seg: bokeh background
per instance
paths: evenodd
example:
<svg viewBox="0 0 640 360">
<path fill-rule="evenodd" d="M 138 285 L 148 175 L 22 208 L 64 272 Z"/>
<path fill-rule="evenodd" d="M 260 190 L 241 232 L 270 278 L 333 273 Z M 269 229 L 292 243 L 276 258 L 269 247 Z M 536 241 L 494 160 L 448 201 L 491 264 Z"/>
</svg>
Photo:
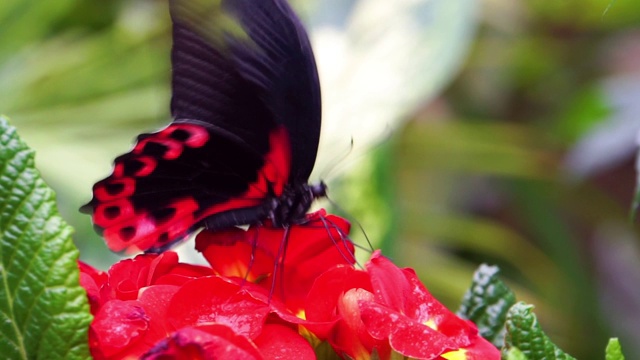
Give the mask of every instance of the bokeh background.
<svg viewBox="0 0 640 360">
<path fill-rule="evenodd" d="M 559 345 L 579 359 L 601 359 L 608 336 L 619 336 L 629 359 L 640 358 L 640 255 L 637 224 L 629 221 L 636 180 L 636 142 L 640 121 L 640 7 L 636 0 L 297 0 L 293 2 L 308 25 L 316 51 L 323 88 L 325 123 L 315 176 L 330 181 L 334 210 L 360 222 L 372 242 L 399 265 L 414 267 L 432 292 L 454 310 L 479 263 L 497 264 L 520 299 L 535 304 L 542 326 Z M 78 207 L 90 199 L 91 184 L 109 173 L 113 157 L 127 151 L 138 133 L 159 128 L 168 122 L 170 26 L 165 0 L 4 0 L 0 6 L 0 113 L 6 114 L 37 153 L 37 163 L 47 181 L 57 192 L 61 212 L 76 229 L 75 239 L 84 260 L 105 268 L 119 257 L 108 252 L 91 227 L 89 216 L 78 214 Z M 364 245 L 362 232 L 354 229 L 354 239 Z"/>
</svg>

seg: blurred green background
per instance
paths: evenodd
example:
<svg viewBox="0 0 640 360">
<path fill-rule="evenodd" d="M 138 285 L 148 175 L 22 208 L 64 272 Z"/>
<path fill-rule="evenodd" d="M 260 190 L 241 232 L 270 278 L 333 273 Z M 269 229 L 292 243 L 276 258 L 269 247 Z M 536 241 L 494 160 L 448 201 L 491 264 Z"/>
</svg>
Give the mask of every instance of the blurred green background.
<svg viewBox="0 0 640 360">
<path fill-rule="evenodd" d="M 629 211 L 636 181 L 635 161 L 637 132 L 640 127 L 640 7 L 636 0 L 482 0 L 445 0 L 415 1 L 397 12 L 379 10 L 376 0 L 295 0 L 309 26 L 319 59 L 329 130 L 340 115 L 342 130 L 323 133 L 323 142 L 344 144 L 354 140 L 353 154 L 348 145 L 321 153 L 317 171 L 331 173 L 332 199 L 360 222 L 373 242 L 399 265 L 413 267 L 434 294 L 454 310 L 479 263 L 497 264 L 520 299 L 534 303 L 543 326 L 554 340 L 579 359 L 601 359 L 607 336 L 619 336 L 629 359 L 640 358 L 640 259 L 638 227 L 629 223 Z M 168 122 L 170 29 L 164 0 L 4 0 L 0 6 L 0 112 L 9 116 L 27 142 L 37 150 L 37 163 L 47 181 L 57 192 L 62 213 L 76 229 L 75 239 L 84 260 L 104 268 L 117 259 L 92 231 L 89 216 L 79 214 L 76 209 L 90 198 L 91 184 L 109 173 L 113 157 L 127 151 L 138 133 L 157 128 Z M 338 65 L 347 57 L 358 70 L 358 80 L 343 86 L 331 78 L 331 59 Z M 318 34 L 332 24 L 330 45 L 342 41 L 341 57 L 321 48 L 327 41 Z M 386 84 L 384 67 L 375 66 L 395 62 L 402 71 Z M 380 103 L 370 89 L 382 84 L 385 102 Z M 376 133 L 368 137 L 348 129 L 349 125 Z M 386 35 L 414 20 L 399 37 Z M 369 51 L 387 40 L 377 56 Z"/>
</svg>

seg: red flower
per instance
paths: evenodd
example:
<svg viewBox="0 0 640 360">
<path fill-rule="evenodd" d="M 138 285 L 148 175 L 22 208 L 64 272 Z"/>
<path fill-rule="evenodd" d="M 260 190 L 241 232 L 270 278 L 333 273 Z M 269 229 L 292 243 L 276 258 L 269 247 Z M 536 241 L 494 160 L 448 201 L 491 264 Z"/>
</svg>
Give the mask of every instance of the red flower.
<svg viewBox="0 0 640 360">
<path fill-rule="evenodd" d="M 177 253 L 167 252 L 161 255 L 148 254 L 121 261 L 113 265 L 107 273 L 98 271 L 83 263 L 79 264 L 81 272 L 80 283 L 87 291 L 92 313 L 94 317 L 90 330 L 90 338 L 92 354 L 96 359 L 109 358 L 118 358 L 141 355 L 159 340 L 166 337 L 170 329 L 164 321 L 158 320 L 164 317 L 169 301 L 180 288 L 179 284 L 203 276 L 213 274 L 212 270 L 206 267 L 179 263 Z"/>
<path fill-rule="evenodd" d="M 189 327 L 181 329 L 157 345 L 143 356 L 144 359 L 174 359 L 178 360 L 205 359 L 243 359 L 250 360 L 273 359 L 315 359 L 313 350 L 307 341 L 292 330 L 285 326 L 274 324 L 265 325 L 263 333 L 253 342 L 242 336 L 238 335 L 230 328 L 223 325 L 214 324 L 195 327 Z"/>
<path fill-rule="evenodd" d="M 100 306 L 100 292 L 102 287 L 108 280 L 108 276 L 105 272 L 95 269 L 87 264 L 79 261 L 78 263 L 80 272 L 80 276 L 79 281 L 81 286 L 86 290 L 89 303 L 91 307 L 91 313 L 95 315 Z"/>
<path fill-rule="evenodd" d="M 246 231 L 238 228 L 220 232 L 201 231 L 196 238 L 196 249 L 201 251 L 216 272 L 223 276 L 236 278 L 256 283 L 284 302 L 289 310 L 296 314 L 302 310 L 308 293 L 315 279 L 328 269 L 340 264 L 352 265 L 355 261 L 353 245 L 347 237 L 350 226 L 346 220 L 333 215 L 327 215 L 325 209 L 308 215 L 305 224 L 290 226 L 288 231 L 282 228 L 274 228 L 268 223 L 250 228 Z M 272 279 L 275 272 L 277 275 L 276 280 Z"/>
<path fill-rule="evenodd" d="M 418 359 L 441 359 L 450 358 L 455 351 L 459 359 L 500 359 L 499 351 L 479 335 L 476 328 L 472 323 L 457 317 L 434 298 L 419 281 L 412 269 L 400 269 L 376 251 L 366 266 L 366 272 L 348 268 L 337 268 L 326 273 L 317 280 L 309 295 L 306 312 L 308 321 L 334 321 L 334 326 L 329 332 L 316 331 L 316 335 L 330 342 L 338 352 L 342 352 L 355 359 L 368 359 L 374 350 L 383 358 L 389 358 L 389 347 L 402 355 Z M 314 331 L 312 324 L 309 330 Z"/>
<path fill-rule="evenodd" d="M 145 358 L 150 359 L 202 359 L 225 358 L 260 359 L 315 359 L 311 343 L 319 339 L 328 341 L 339 355 L 356 359 L 370 359 L 374 353 L 381 359 L 390 359 L 393 351 L 415 359 L 499 359 L 499 351 L 479 336 L 475 325 L 457 317 L 431 296 L 411 269 L 400 269 L 375 251 L 364 271 L 353 268 L 353 246 L 346 237 L 350 225 L 344 220 L 321 211 L 310 216 L 305 224 L 292 226 L 287 230 L 267 224 L 244 231 L 239 229 L 213 233 L 205 231 L 198 236 L 197 245 L 213 268 L 179 263 L 177 253 L 167 252 L 160 255 L 146 254 L 114 264 L 108 272 L 100 272 L 80 262 L 80 282 L 86 289 L 94 318 L 89 331 L 91 353 L 95 359 Z"/>
<path fill-rule="evenodd" d="M 391 349 L 386 341 L 374 339 L 367 331 L 360 317 L 359 300 L 369 299 L 373 297 L 373 290 L 370 277 L 366 272 L 357 270 L 352 267 L 340 266 L 327 271 L 317 279 L 308 296 L 305 312 L 307 321 L 304 325 L 320 339 L 328 341 L 338 354 L 345 354 L 354 359 L 369 359 L 373 349 L 384 359 L 389 357 Z"/>
<path fill-rule="evenodd" d="M 93 314 L 95 315 L 96 310 L 107 301 L 115 299 L 124 300 L 132 300 L 137 299 L 141 290 L 151 285 L 162 284 L 168 284 L 179 285 L 191 279 L 207 275 L 214 275 L 213 271 L 208 267 L 179 263 L 177 253 L 169 251 L 159 255 L 149 254 L 139 255 L 132 259 L 123 260 L 113 265 L 107 273 L 99 271 L 84 263 L 79 262 L 81 274 L 80 281 L 82 286 L 87 290 Z"/>
<path fill-rule="evenodd" d="M 252 286 L 245 286 L 211 274 L 211 269 L 177 262 L 177 255 L 171 251 L 160 255 L 140 255 L 131 260 L 124 260 L 112 266 L 108 273 L 102 273 L 81 262 L 81 283 L 88 291 L 94 317 L 90 330 L 90 345 L 93 357 L 97 359 L 113 359 L 146 357 L 151 358 L 197 358 L 208 359 L 216 356 L 253 359 L 280 359 L 282 354 L 300 354 L 301 359 L 314 359 L 313 350 L 307 341 L 297 333 L 297 325 L 285 326 L 276 318 L 271 319 L 267 316 L 276 310 L 263 289 Z"/>
</svg>

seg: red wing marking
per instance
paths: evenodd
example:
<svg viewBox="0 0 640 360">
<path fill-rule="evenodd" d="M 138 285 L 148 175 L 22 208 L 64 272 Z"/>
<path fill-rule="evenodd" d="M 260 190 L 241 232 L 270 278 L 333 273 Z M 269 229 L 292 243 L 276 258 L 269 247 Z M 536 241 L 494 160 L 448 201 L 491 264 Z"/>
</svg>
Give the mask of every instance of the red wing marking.
<svg viewBox="0 0 640 360">
<path fill-rule="evenodd" d="M 248 190 L 240 196 L 231 199 L 226 202 L 212 206 L 205 211 L 203 215 L 198 218 L 198 221 L 202 220 L 211 215 L 230 210 L 256 206 L 262 203 L 262 202 L 269 193 L 269 188 L 273 189 L 275 196 L 280 196 L 284 190 L 288 180 L 290 169 L 290 162 L 291 156 L 289 138 L 285 127 L 278 127 L 270 133 L 270 151 L 266 154 L 264 165 L 258 172 L 258 177 L 256 181 L 250 184 Z"/>
<path fill-rule="evenodd" d="M 153 143 L 163 145 L 166 149 L 161 157 L 166 160 L 174 160 L 178 158 L 183 151 L 185 145 L 192 148 L 202 147 L 209 139 L 209 135 L 206 129 L 201 126 L 189 124 L 173 124 L 154 134 L 153 136 L 142 139 L 136 144 L 132 152 L 136 154 L 142 154 L 149 143 Z"/>
<path fill-rule="evenodd" d="M 271 183 L 277 196 L 281 196 L 287 183 L 290 174 L 291 160 L 291 151 L 289 139 L 289 136 L 285 127 L 277 127 L 270 135 L 270 151 L 267 155 L 265 161 L 265 165 L 260 172 L 265 180 Z"/>
<path fill-rule="evenodd" d="M 171 217 L 160 222 L 148 212 L 141 212 L 121 222 L 114 226 L 106 227 L 103 234 L 109 248 L 114 251 L 119 252 L 125 250 L 128 252 L 135 252 L 161 246 L 167 244 L 173 240 L 181 238 L 184 234 L 185 230 L 192 226 L 194 222 L 194 214 L 198 209 L 198 204 L 192 199 L 185 199 L 174 202 L 170 207 L 176 211 Z"/>
<path fill-rule="evenodd" d="M 157 160 L 150 156 L 145 156 L 143 155 L 131 160 L 136 162 L 138 167 L 135 170 L 133 174 L 126 174 L 125 169 L 126 165 L 123 163 L 116 163 L 112 176 L 118 178 L 128 176 L 138 177 L 142 177 L 150 175 L 155 169 L 157 165 Z"/>
<path fill-rule="evenodd" d="M 95 207 L 93 215 L 93 220 L 95 224 L 103 228 L 108 228 L 126 220 L 136 216 L 132 203 L 127 199 L 122 198 L 117 200 L 99 204 Z"/>
<path fill-rule="evenodd" d="M 134 194 L 135 190 L 135 180 L 132 178 L 121 178 L 117 179 L 113 179 L 107 182 L 99 182 L 94 187 L 94 197 L 101 202 L 106 202 L 128 197 Z"/>
<path fill-rule="evenodd" d="M 94 224 L 103 229 L 103 235 L 109 248 L 117 252 L 125 251 L 129 253 L 159 248 L 186 237 L 199 222 L 212 215 L 232 210 L 258 206 L 264 202 L 269 195 L 281 196 L 289 178 L 291 155 L 288 134 L 284 127 L 275 128 L 269 136 L 270 150 L 265 156 L 262 168 L 258 170 L 256 180 L 249 185 L 245 193 L 204 209 L 200 208 L 199 201 L 192 196 L 186 196 L 174 199 L 167 205 L 159 209 L 145 208 L 136 208 L 131 200 L 135 195 L 137 178 L 152 176 L 160 159 L 171 160 L 178 158 L 186 147 L 195 148 L 204 146 L 211 137 L 207 129 L 198 125 L 179 123 L 174 123 L 159 132 L 143 138 L 135 145 L 131 155 L 116 163 L 112 176 L 94 185 L 93 216 Z M 150 155 L 144 149 L 148 146 L 154 146 L 155 153 Z M 228 154 L 212 154 L 223 156 Z"/>
<path fill-rule="evenodd" d="M 185 142 L 186 145 L 190 147 L 195 148 L 203 146 L 210 138 L 209 134 L 207 130 L 201 126 L 188 124 L 174 124 L 173 127 L 175 130 L 171 133 L 174 134 L 180 130 L 187 132 L 189 135 Z"/>
</svg>

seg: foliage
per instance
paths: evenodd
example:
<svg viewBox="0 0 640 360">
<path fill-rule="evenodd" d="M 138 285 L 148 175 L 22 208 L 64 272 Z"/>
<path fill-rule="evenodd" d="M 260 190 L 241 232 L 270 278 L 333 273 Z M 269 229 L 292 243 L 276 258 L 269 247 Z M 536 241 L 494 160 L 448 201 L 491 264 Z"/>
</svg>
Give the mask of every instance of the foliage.
<svg viewBox="0 0 640 360">
<path fill-rule="evenodd" d="M 0 332 L 0 351 L 5 358 L 18 359 L 44 358 L 51 359 L 75 359 L 88 358 L 87 328 L 91 319 L 84 290 L 78 285 L 79 273 L 76 262 L 79 254 L 71 240 L 71 229 L 58 214 L 53 191 L 47 187 L 34 167 L 34 154 L 17 135 L 15 129 L 9 125 L 7 119 L 0 117 L 0 273 L 2 279 L 2 290 L 0 294 L 0 308 L 2 328 Z"/>
<path fill-rule="evenodd" d="M 457 314 L 472 321 L 477 325 L 481 335 L 492 342 L 497 348 L 502 348 L 504 344 L 504 338 L 506 329 L 504 326 L 509 309 L 515 304 L 515 295 L 497 276 L 499 271 L 497 267 L 488 266 L 483 264 L 474 274 L 473 282 L 471 287 L 465 294 Z"/>
<path fill-rule="evenodd" d="M 542 331 L 532 310 L 533 306 L 522 303 L 517 303 L 508 312 L 506 326 L 506 337 L 505 341 L 507 350 L 513 347 L 517 347 L 525 355 L 530 359 L 547 359 L 570 360 L 575 360 L 575 358 L 568 355 L 556 346 Z"/>
<path fill-rule="evenodd" d="M 609 340 L 609 341 L 606 348 L 606 355 L 605 359 L 608 360 L 623 360 L 626 358 L 625 357 L 622 352 L 621 346 L 618 339 L 617 338 L 613 338 Z"/>
</svg>

